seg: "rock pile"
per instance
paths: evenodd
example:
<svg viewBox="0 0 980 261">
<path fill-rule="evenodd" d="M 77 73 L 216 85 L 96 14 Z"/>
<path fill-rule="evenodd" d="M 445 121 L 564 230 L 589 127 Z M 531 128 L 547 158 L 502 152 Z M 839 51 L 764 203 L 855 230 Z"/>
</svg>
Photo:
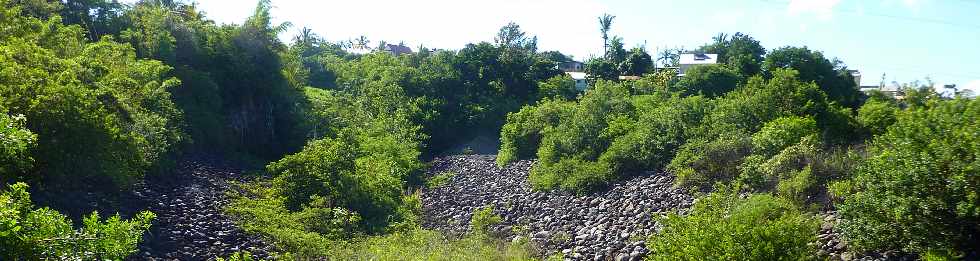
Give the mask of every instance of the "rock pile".
<svg viewBox="0 0 980 261">
<path fill-rule="evenodd" d="M 574 260 L 639 260 L 648 253 L 643 240 L 659 229 L 655 217 L 672 213 L 687 211 L 694 201 L 692 196 L 679 189 L 672 187 L 673 177 L 669 175 L 649 172 L 612 186 L 606 190 L 586 195 L 580 195 L 551 191 L 545 192 L 532 190 L 527 180 L 532 161 L 520 161 L 501 168 L 496 167 L 493 155 L 471 155 L 440 158 L 433 160 L 429 175 L 448 172 L 456 173 L 446 184 L 423 192 L 422 197 L 425 227 L 441 230 L 453 234 L 467 233 L 472 211 L 485 206 L 493 206 L 495 213 L 503 217 L 503 222 L 490 230 L 513 240 L 530 240 L 547 255 L 563 253 L 565 257 Z"/>
<path fill-rule="evenodd" d="M 229 188 L 228 180 L 240 180 L 241 171 L 222 162 L 206 156 L 197 156 L 182 161 L 176 173 L 167 177 L 150 178 L 146 181 L 137 185 L 133 192 L 139 201 L 134 203 L 155 213 L 157 217 L 150 231 L 145 235 L 137 253 L 131 256 L 130 260 L 207 260 L 216 257 L 226 257 L 237 251 L 250 251 L 254 257 L 266 258 L 271 249 L 258 238 L 244 234 L 229 218 L 222 213 L 222 208 L 230 201 L 224 194 Z"/>
</svg>

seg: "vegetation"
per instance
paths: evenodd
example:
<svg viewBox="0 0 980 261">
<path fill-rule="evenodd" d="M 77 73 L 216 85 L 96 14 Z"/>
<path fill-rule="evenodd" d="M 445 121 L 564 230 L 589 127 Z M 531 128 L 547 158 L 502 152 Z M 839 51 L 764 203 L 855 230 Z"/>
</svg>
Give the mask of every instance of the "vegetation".
<svg viewBox="0 0 980 261">
<path fill-rule="evenodd" d="M 816 234 L 819 222 L 811 216 L 798 210 L 793 203 L 774 196 L 756 194 L 743 197 L 724 192 L 716 192 L 701 198 L 695 205 L 691 214 L 686 216 L 671 215 L 662 220 L 665 225 L 664 230 L 649 240 L 647 244 L 650 251 L 649 260 L 817 260 L 813 254 L 816 250 L 809 244 L 816 241 Z"/>
<path fill-rule="evenodd" d="M 120 260 L 135 252 L 139 243 L 155 217 L 152 212 L 142 212 L 129 220 L 123 220 L 117 215 L 101 221 L 98 213 L 94 212 L 84 218 L 82 228 L 76 230 L 68 218 L 49 208 L 35 208 L 27 191 L 27 185 L 23 183 L 15 183 L 0 191 L 0 250 L 0 258 L 7 260 L 72 259 L 87 259 Z"/>
<path fill-rule="evenodd" d="M 123 259 L 133 252 L 155 215 L 145 211 L 125 221 L 118 214 L 101 222 L 98 212 L 82 217 L 59 214 L 76 210 L 50 202 L 31 203 L 30 193 L 40 200 L 92 192 L 115 196 L 148 175 L 169 173 L 181 153 L 214 153 L 248 159 L 267 165 L 254 181 L 238 184 L 227 210 L 245 231 L 262 236 L 277 246 L 283 259 L 434 259 L 527 260 L 536 256 L 529 242 L 506 243 L 487 229 L 501 220 L 488 206 L 474 211 L 472 233 L 457 238 L 422 229 L 419 190 L 444 185 L 455 173 L 442 173 L 425 180 L 423 161 L 478 136 L 500 134 L 499 165 L 536 158 L 529 179 L 534 188 L 588 193 L 636 173 L 663 169 L 677 176 L 676 184 L 701 196 L 690 215 L 665 217 L 663 231 L 648 241 L 654 259 L 811 259 L 816 228 L 813 209 L 838 209 L 845 241 L 855 250 L 901 250 L 927 257 L 961 258 L 975 256 L 980 224 L 977 100 L 944 97 L 917 83 L 907 84 L 901 101 L 878 92 L 863 96 L 844 62 L 805 47 L 781 47 L 769 51 L 746 33 L 722 34 L 692 52 L 718 54 L 719 65 L 695 66 L 680 77 L 673 68 L 682 50 L 666 50 L 652 58 L 644 46 L 627 47 L 622 37 L 610 35 L 615 15 L 598 17 L 604 52 L 585 63 L 590 85 L 583 94 L 556 65 L 573 59 L 559 51 L 538 51 L 538 39 L 513 22 L 502 26 L 490 42 L 470 43 L 457 50 L 430 50 L 394 55 L 380 50 L 361 55 L 347 52 L 354 41 L 333 43 L 305 28 L 289 42 L 279 40 L 290 24 L 272 24 L 271 1 L 259 0 L 254 13 L 241 24 L 216 24 L 192 4 L 180 1 L 32 1 L 0 0 L 0 185 L 6 186 L 0 197 L 0 259 Z M 249 253 L 238 253 L 229 259 L 251 260 Z"/>
<path fill-rule="evenodd" d="M 871 155 L 859 168 L 853 179 L 853 194 L 843 195 L 844 201 L 840 206 L 841 215 L 848 221 L 843 224 L 844 232 L 854 245 L 862 249 L 900 249 L 915 252 L 949 256 L 961 256 L 967 251 L 976 251 L 976 241 L 980 233 L 980 204 L 977 194 L 980 189 L 980 178 L 977 171 L 980 164 L 980 138 L 976 135 L 980 120 L 980 101 L 960 99 L 945 101 L 932 99 L 923 107 L 897 112 L 894 124 L 888 127 L 886 132 L 874 138 L 869 149 Z"/>
</svg>

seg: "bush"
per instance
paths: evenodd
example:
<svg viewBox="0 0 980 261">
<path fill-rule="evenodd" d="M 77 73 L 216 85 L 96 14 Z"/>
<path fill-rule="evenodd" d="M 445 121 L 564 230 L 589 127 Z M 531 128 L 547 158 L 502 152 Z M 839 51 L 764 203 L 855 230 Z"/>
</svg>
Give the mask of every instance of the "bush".
<svg viewBox="0 0 980 261">
<path fill-rule="evenodd" d="M 421 164 L 417 161 L 418 151 L 409 144 L 386 137 L 356 135 L 349 131 L 342 131 L 337 138 L 329 138 L 310 142 L 300 153 L 286 156 L 279 161 L 269 164 L 268 171 L 276 176 L 273 183 L 284 198 L 286 207 L 291 210 L 300 210 L 313 202 L 315 198 L 324 201 L 323 206 L 333 206 L 352 211 L 364 219 L 362 224 L 365 229 L 374 230 L 385 227 L 392 217 L 401 200 L 401 192 L 409 176 L 414 175 L 420 170 Z"/>
<path fill-rule="evenodd" d="M 490 229 L 491 227 L 501 223 L 503 221 L 502 217 L 501 217 L 493 212 L 493 206 L 485 206 L 474 211 L 471 220 L 471 229 L 474 233 L 486 235 L 490 235 Z"/>
<path fill-rule="evenodd" d="M 117 215 L 103 221 L 99 221 L 99 215 L 94 212 L 83 219 L 83 228 L 75 230 L 71 222 L 66 216 L 48 208 L 35 209 L 27 191 L 27 184 L 17 183 L 9 186 L 0 193 L 0 250 L 0 259 L 9 260 L 73 259 L 86 260 L 92 259 L 121 260 L 135 252 L 139 243 L 155 217 L 152 212 L 141 212 L 130 220 L 123 220 Z"/>
<path fill-rule="evenodd" d="M 649 239 L 647 244 L 650 251 L 648 259 L 653 260 L 814 260 L 813 252 L 817 250 L 809 244 L 816 241 L 818 221 L 811 216 L 800 212 L 792 202 L 768 195 L 758 194 L 741 197 L 730 192 L 721 191 L 699 199 L 693 208 L 693 212 L 686 216 L 672 214 L 662 221 L 664 225 L 663 230 Z"/>
<path fill-rule="evenodd" d="M 948 101 L 934 99 L 927 102 L 926 106 L 899 112 L 893 125 L 883 134 L 874 139 L 869 149 L 869 158 L 858 170 L 853 180 L 853 194 L 843 196 L 845 202 L 838 207 L 844 221 L 841 227 L 849 242 L 858 249 L 899 249 L 922 253 L 960 253 L 977 250 L 976 242 L 980 236 L 980 178 L 977 174 L 980 167 L 980 137 L 977 133 L 980 126 L 980 100 L 955 99 Z"/>
<path fill-rule="evenodd" d="M 683 145 L 667 167 L 667 169 L 676 175 L 678 185 L 700 188 L 708 188 L 716 182 L 721 181 L 729 181 L 736 177 L 739 172 L 738 167 L 746 156 L 751 153 L 751 140 L 747 134 L 725 134 L 713 140 L 701 138 L 690 141 Z"/>
<path fill-rule="evenodd" d="M 799 117 L 791 116 L 778 118 L 764 124 L 761 130 L 752 135 L 753 152 L 756 154 L 767 155 L 773 155 L 792 145 L 799 143 L 801 139 L 807 136 L 818 134 L 816 123 L 813 118 L 807 117 Z"/>
</svg>

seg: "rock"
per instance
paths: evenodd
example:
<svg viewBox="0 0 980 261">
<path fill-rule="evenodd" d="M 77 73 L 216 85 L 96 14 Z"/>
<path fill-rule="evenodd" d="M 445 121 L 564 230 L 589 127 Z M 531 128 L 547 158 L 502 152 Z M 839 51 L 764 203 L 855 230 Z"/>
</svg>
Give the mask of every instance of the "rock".
<svg viewBox="0 0 980 261">
<path fill-rule="evenodd" d="M 627 261 L 631 258 L 630 257 L 629 255 L 625 253 L 620 253 L 622 254 L 617 255 L 615 259 L 615 261 Z"/>
<path fill-rule="evenodd" d="M 575 195 L 559 191 L 533 191 L 527 180 L 527 175 L 534 161 L 519 161 L 498 169 L 492 155 L 467 155 L 463 156 L 451 156 L 434 159 L 426 175 L 433 175 L 445 171 L 458 173 L 447 184 L 422 194 L 423 212 L 422 224 L 424 228 L 440 230 L 455 235 L 468 232 L 469 220 L 472 210 L 486 205 L 497 206 L 497 211 L 504 219 L 500 227 L 525 228 L 532 232 L 530 241 L 547 253 L 557 253 L 566 250 L 583 255 L 575 260 L 600 259 L 630 260 L 633 252 L 644 256 L 646 252 L 642 242 L 631 242 L 629 246 L 623 242 L 633 237 L 642 237 L 656 230 L 656 223 L 651 221 L 651 212 L 656 211 L 661 214 L 682 212 L 690 206 L 693 199 L 686 191 L 672 187 L 674 178 L 668 174 L 653 172 L 644 173 L 623 182 L 611 185 L 608 189 L 585 195 Z M 521 232 L 500 231 L 505 234 Z"/>
</svg>

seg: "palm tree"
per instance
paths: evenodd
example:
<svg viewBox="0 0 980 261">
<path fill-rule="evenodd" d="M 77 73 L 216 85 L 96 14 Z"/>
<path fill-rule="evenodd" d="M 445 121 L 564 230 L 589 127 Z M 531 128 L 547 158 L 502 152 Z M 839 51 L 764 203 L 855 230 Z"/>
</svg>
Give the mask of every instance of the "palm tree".
<svg viewBox="0 0 980 261">
<path fill-rule="evenodd" d="M 604 49 L 603 53 L 605 54 L 607 52 L 608 44 L 608 33 L 611 27 L 611 25 L 615 16 L 608 14 L 602 14 L 604 15 L 598 18 L 600 25 L 600 32 L 601 32 L 604 44 Z"/>
<path fill-rule="evenodd" d="M 362 35 L 354 40 L 357 42 L 358 49 L 370 49 L 367 47 L 370 42 L 367 38 L 367 37 Z"/>
</svg>

